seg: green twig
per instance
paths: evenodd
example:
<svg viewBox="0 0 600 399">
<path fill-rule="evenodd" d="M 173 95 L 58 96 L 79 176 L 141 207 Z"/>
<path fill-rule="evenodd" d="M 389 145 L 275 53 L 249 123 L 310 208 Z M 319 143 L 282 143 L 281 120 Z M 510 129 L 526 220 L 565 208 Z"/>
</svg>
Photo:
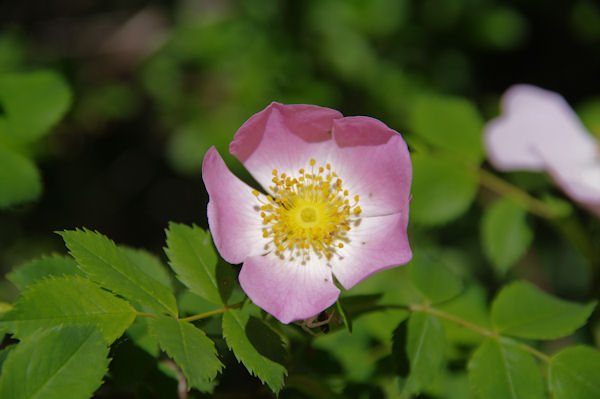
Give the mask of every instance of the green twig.
<svg viewBox="0 0 600 399">
<path fill-rule="evenodd" d="M 531 213 L 544 218 L 551 219 L 559 216 L 555 210 L 547 204 L 540 200 L 530 195 L 516 186 L 481 168 L 477 168 L 476 171 L 480 184 L 490 190 L 500 195 L 511 199 Z"/>
<path fill-rule="evenodd" d="M 449 321 L 486 337 L 497 339 L 503 337 L 498 332 L 479 326 L 452 314 L 446 312 L 437 308 L 431 307 L 426 304 L 421 304 L 419 305 L 397 305 L 381 306 L 383 307 L 401 309 L 407 310 L 411 312 L 425 312 Z M 527 352 L 548 363 L 551 361 L 551 357 L 536 349 L 526 344 L 519 341 L 512 340 L 518 347 Z"/>
<path fill-rule="evenodd" d="M 240 302 L 227 306 L 210 311 L 195 315 L 179 319 L 182 321 L 188 322 L 197 320 L 209 317 L 215 315 L 223 313 L 228 310 L 233 309 L 239 308 L 243 305 L 245 301 L 240 301 Z"/>
</svg>

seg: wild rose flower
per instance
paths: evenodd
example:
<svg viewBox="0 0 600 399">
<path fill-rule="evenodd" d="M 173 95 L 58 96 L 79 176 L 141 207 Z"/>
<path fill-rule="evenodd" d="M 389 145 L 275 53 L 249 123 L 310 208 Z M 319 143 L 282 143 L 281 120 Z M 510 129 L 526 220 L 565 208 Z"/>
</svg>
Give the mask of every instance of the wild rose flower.
<svg viewBox="0 0 600 399">
<path fill-rule="evenodd" d="M 335 303 L 340 291 L 334 283 L 333 275 L 346 290 L 376 272 L 407 263 L 412 256 L 407 237 L 410 186 L 412 171 L 409 153 L 401 136 L 376 119 L 365 117 L 345 117 L 337 111 L 312 105 L 285 105 L 274 103 L 252 117 L 236 132 L 229 151 L 237 157 L 268 194 L 263 194 L 244 183 L 231 173 L 214 147 L 206 153 L 203 163 L 203 178 L 210 198 L 208 206 L 208 221 L 215 245 L 223 258 L 232 264 L 243 263 L 239 277 L 242 288 L 254 303 L 284 323 L 312 317 Z"/>
<path fill-rule="evenodd" d="M 600 166 L 599 143 L 585 128 L 575 113 L 560 94 L 529 85 L 517 85 L 508 89 L 502 99 L 502 115 L 488 124 L 485 130 L 485 141 L 490 162 L 498 169 L 507 171 L 516 170 L 544 171 L 551 175 L 555 182 L 573 199 L 600 216 Z"/>
</svg>

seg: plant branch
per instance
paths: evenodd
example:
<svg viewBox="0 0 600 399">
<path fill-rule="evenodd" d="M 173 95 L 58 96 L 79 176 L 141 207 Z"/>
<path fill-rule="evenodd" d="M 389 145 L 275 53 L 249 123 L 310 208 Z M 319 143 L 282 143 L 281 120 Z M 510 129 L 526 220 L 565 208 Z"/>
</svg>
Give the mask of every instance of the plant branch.
<svg viewBox="0 0 600 399">
<path fill-rule="evenodd" d="M 215 315 L 223 313 L 228 310 L 230 309 L 234 309 L 239 308 L 243 305 L 245 301 L 240 301 L 240 302 L 227 306 L 210 311 L 195 315 L 179 319 L 182 321 L 189 322 L 209 317 Z"/>
<path fill-rule="evenodd" d="M 449 321 L 486 337 L 497 339 L 504 337 L 497 332 L 477 325 L 452 314 L 446 312 L 437 308 L 431 307 L 427 304 L 420 304 L 418 305 L 397 305 L 381 306 L 381 308 L 392 308 L 408 310 L 410 312 L 425 312 Z M 536 349 L 526 344 L 519 341 L 512 340 L 517 346 L 523 350 L 548 363 L 551 361 L 551 357 Z"/>
<path fill-rule="evenodd" d="M 543 218 L 552 219 L 559 216 L 555 210 L 547 204 L 540 200 L 530 195 L 516 186 L 506 181 L 482 168 L 474 168 L 479 179 L 480 185 L 498 194 L 511 199 L 523 207 L 531 213 Z"/>
</svg>

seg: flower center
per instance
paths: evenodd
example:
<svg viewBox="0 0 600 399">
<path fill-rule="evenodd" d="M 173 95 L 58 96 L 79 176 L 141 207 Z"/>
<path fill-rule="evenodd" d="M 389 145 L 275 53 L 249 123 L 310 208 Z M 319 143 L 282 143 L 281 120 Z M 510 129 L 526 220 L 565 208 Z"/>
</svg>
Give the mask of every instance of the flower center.
<svg viewBox="0 0 600 399">
<path fill-rule="evenodd" d="M 343 183 L 336 173 L 331 170 L 331 164 L 315 167 L 317 161 L 310 159 L 310 172 L 300 169 L 295 177 L 273 170 L 273 186 L 269 187 L 274 196 L 267 195 L 267 201 L 258 199 L 261 204 L 259 210 L 263 223 L 263 237 L 273 239 L 267 245 L 267 249 L 272 244 L 277 255 L 281 257 L 289 256 L 292 260 L 295 256 L 307 260 L 311 253 L 330 259 L 337 250 L 344 247 L 344 242 L 348 242 L 347 233 L 355 222 L 359 221 L 362 210 L 358 205 L 359 195 L 354 196 L 352 204 L 348 190 L 343 189 Z M 254 189 L 253 194 L 259 199 L 259 192 Z"/>
</svg>

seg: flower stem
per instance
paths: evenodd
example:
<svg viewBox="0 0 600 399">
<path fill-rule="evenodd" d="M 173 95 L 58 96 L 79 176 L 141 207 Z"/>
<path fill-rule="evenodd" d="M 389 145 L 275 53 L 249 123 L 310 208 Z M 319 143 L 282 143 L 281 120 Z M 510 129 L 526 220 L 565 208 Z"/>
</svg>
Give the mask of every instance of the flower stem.
<svg viewBox="0 0 600 399">
<path fill-rule="evenodd" d="M 511 199 L 523 207 L 531 213 L 544 218 L 552 219 L 558 216 L 556 212 L 552 208 L 542 201 L 530 195 L 516 186 L 481 168 L 476 170 L 481 186 L 482 186 L 496 193 Z"/>
<path fill-rule="evenodd" d="M 189 322 L 209 317 L 215 315 L 223 313 L 228 310 L 233 309 L 239 308 L 243 305 L 245 301 L 240 301 L 240 302 L 227 306 L 210 311 L 195 315 L 179 319 L 182 321 Z"/>
<path fill-rule="evenodd" d="M 438 317 L 444 319 L 475 332 L 486 337 L 497 339 L 503 337 L 498 332 L 482 327 L 454 315 L 446 312 L 437 308 L 431 307 L 427 304 L 421 304 L 417 305 L 395 305 L 387 306 L 387 308 L 405 309 L 411 312 L 424 312 Z M 536 349 L 526 344 L 519 341 L 512 340 L 518 347 L 527 352 L 528 352 L 541 360 L 548 363 L 551 361 L 551 357 Z"/>
</svg>

